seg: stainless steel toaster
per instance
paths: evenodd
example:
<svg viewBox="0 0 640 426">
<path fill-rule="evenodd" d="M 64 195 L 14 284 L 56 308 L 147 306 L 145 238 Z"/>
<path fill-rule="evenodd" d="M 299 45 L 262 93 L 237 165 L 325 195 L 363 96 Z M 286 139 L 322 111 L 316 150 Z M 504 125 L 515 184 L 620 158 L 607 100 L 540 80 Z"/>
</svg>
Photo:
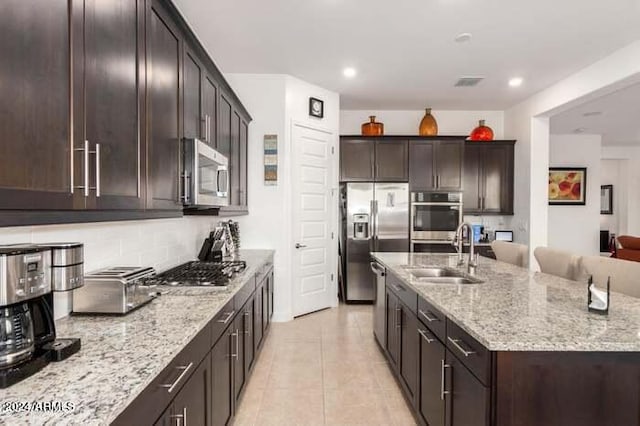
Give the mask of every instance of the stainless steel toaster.
<svg viewBox="0 0 640 426">
<path fill-rule="evenodd" d="M 151 301 L 156 297 L 155 286 L 145 285 L 145 279 L 155 275 L 155 270 L 150 267 L 110 267 L 87 274 L 84 278 L 84 286 L 73 290 L 73 313 L 110 314 L 125 314 Z"/>
</svg>

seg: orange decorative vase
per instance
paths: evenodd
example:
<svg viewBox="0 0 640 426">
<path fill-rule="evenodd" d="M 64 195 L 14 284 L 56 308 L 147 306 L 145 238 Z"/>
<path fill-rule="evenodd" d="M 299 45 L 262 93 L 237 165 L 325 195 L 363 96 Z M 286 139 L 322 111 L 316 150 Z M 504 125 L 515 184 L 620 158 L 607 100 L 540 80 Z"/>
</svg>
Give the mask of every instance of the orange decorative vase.
<svg viewBox="0 0 640 426">
<path fill-rule="evenodd" d="M 434 117 L 431 113 L 431 108 L 426 108 L 425 116 L 421 120 L 419 128 L 419 136 L 436 136 L 438 133 L 438 126 L 436 121 Z"/>
<path fill-rule="evenodd" d="M 380 136 L 384 135 L 384 127 L 383 123 L 375 122 L 376 116 L 370 116 L 370 121 L 362 124 L 361 129 L 363 136 Z"/>
<path fill-rule="evenodd" d="M 494 135 L 493 130 L 489 127 L 485 125 L 485 120 L 479 120 L 479 126 L 474 129 L 471 133 L 469 139 L 472 141 L 489 141 L 493 140 Z"/>
</svg>

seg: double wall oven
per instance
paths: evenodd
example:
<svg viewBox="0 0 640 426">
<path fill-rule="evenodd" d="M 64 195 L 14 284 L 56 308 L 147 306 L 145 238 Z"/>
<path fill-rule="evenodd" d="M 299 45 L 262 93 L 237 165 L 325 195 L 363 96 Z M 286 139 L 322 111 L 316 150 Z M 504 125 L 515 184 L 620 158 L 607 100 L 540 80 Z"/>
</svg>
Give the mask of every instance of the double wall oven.
<svg viewBox="0 0 640 426">
<path fill-rule="evenodd" d="M 411 223 L 410 234 L 412 250 L 417 252 L 429 247 L 428 251 L 448 251 L 453 248 L 451 244 L 455 237 L 455 233 L 463 218 L 462 192 L 412 192 L 411 197 Z M 436 250 L 440 245 L 443 250 Z"/>
</svg>

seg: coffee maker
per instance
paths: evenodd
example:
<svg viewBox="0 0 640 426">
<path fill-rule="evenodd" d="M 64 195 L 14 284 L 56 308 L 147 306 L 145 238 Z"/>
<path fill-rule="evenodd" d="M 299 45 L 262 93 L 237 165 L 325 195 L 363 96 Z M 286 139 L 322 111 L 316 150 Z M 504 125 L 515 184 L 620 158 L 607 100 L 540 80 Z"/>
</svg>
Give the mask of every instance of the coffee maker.
<svg viewBox="0 0 640 426">
<path fill-rule="evenodd" d="M 0 388 L 5 388 L 35 373 L 48 364 L 57 350 L 55 325 L 53 311 L 53 297 L 51 281 L 51 253 L 50 248 L 31 245 L 13 245 L 9 246 L 0 246 Z M 79 339 L 77 345 L 79 350 Z"/>
</svg>

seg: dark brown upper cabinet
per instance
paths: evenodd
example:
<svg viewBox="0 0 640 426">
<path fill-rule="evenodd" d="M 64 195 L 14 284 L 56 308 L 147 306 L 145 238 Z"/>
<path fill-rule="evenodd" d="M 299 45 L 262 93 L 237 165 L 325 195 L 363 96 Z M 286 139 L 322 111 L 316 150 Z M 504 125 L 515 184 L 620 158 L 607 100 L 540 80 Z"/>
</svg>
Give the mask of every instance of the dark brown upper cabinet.
<svg viewBox="0 0 640 426">
<path fill-rule="evenodd" d="M 411 140 L 409 147 L 409 183 L 412 191 L 428 191 L 432 190 L 461 191 L 463 187 L 463 166 L 464 140 Z"/>
<path fill-rule="evenodd" d="M 407 164 L 408 150 L 408 142 L 404 140 L 382 140 L 342 138 L 340 144 L 340 181 L 368 181 L 391 182 L 406 182 L 408 178 Z"/>
<path fill-rule="evenodd" d="M 372 140 L 350 139 L 341 139 L 340 144 L 340 181 L 373 181 L 375 174 L 375 142 Z"/>
<path fill-rule="evenodd" d="M 77 116 L 74 125 L 85 129 L 84 137 L 74 143 L 74 162 L 76 166 L 76 185 L 88 198 L 87 207 L 93 209 L 144 209 L 144 143 L 141 135 L 144 103 L 143 91 L 144 75 L 144 2 L 140 0 L 85 0 L 84 5 L 84 62 L 78 58 L 74 61 L 77 72 L 84 65 L 84 91 L 78 86 L 74 92 L 74 105 L 84 105 L 84 120 Z"/>
<path fill-rule="evenodd" d="M 217 143 L 217 109 L 218 89 L 217 84 L 213 78 L 208 74 L 204 74 L 202 82 L 202 119 L 204 127 L 204 133 L 203 137 L 206 142 L 213 147 L 216 147 Z"/>
<path fill-rule="evenodd" d="M 217 150 L 228 158 L 231 150 L 231 144 L 233 128 L 232 121 L 233 110 L 232 105 L 225 94 L 221 94 L 219 100 L 218 132 L 218 139 L 216 147 Z"/>
<path fill-rule="evenodd" d="M 495 141 L 490 143 L 467 142 L 465 150 L 465 163 L 463 207 L 465 214 L 498 214 L 509 215 L 513 214 L 514 162 L 514 141 Z"/>
<path fill-rule="evenodd" d="M 196 138 L 206 141 L 208 134 L 207 121 L 203 112 L 203 78 L 204 74 L 202 65 L 196 55 L 187 47 L 184 48 L 183 71 L 183 102 L 184 138 Z"/>
<path fill-rule="evenodd" d="M 408 157 L 408 141 L 386 140 L 375 140 L 375 180 L 379 181 L 396 182 L 394 181 L 405 182 L 408 180 L 408 169 L 407 165 Z"/>
<path fill-rule="evenodd" d="M 85 200 L 81 193 L 72 188 L 78 183 L 73 180 L 74 163 L 72 157 L 75 136 L 71 128 L 71 93 L 72 83 L 70 79 L 71 41 L 70 32 L 66 30 L 74 20 L 82 25 L 82 10 L 70 1 L 57 1 L 35 6 L 34 2 L 19 0 L 3 0 L 0 4 L 0 25 L 3 34 L 0 40 L 0 73 L 2 80 L 0 87 L 0 131 L 2 135 L 0 146 L 0 209 L 84 209 Z M 34 10 L 44 6 L 47 11 Z M 82 140 L 78 137 L 77 144 L 82 145 Z"/>
<path fill-rule="evenodd" d="M 182 209 L 179 186 L 180 180 L 179 171 L 181 132 L 181 96 L 180 92 L 182 45 L 181 34 L 162 5 L 159 0 L 152 0 L 147 15 L 147 104 L 148 180 L 147 209 Z"/>
</svg>

